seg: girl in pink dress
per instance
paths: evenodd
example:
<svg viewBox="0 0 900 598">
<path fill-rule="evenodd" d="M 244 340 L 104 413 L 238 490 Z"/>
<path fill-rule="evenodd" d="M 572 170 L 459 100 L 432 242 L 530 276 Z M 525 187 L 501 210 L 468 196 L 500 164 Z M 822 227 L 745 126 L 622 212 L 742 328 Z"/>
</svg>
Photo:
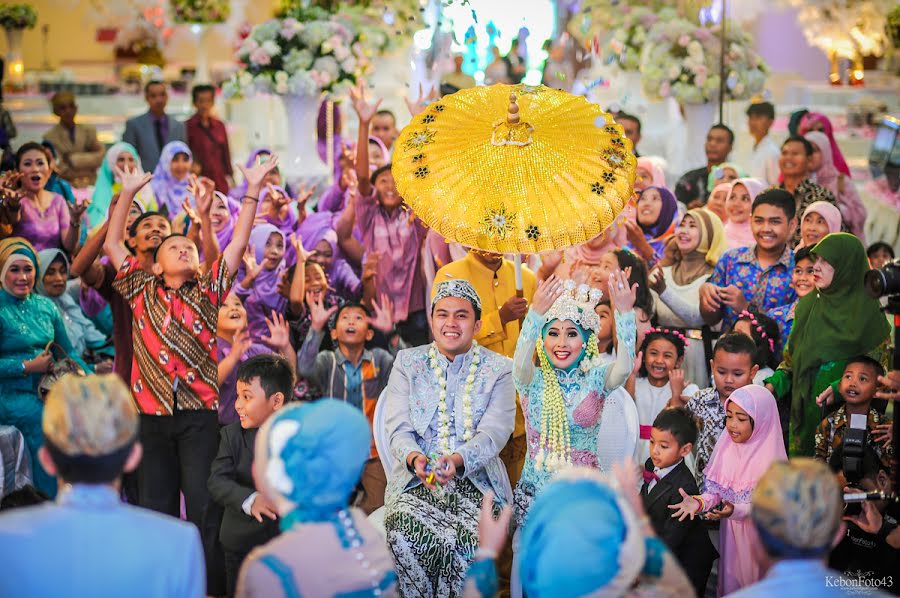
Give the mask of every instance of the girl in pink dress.
<svg viewBox="0 0 900 598">
<path fill-rule="evenodd" d="M 717 443 L 705 472 L 706 476 L 702 496 L 691 496 L 680 490 L 684 500 L 678 504 L 668 506 L 680 520 L 704 513 L 706 518 L 721 521 L 720 533 L 718 589 L 718 596 L 724 596 L 754 583 L 763 577 L 764 571 L 756 555 L 764 552 L 753 546 L 759 543 L 750 514 L 751 495 L 758 481 L 774 461 L 787 460 L 776 401 L 766 388 L 756 385 L 748 385 L 733 392 L 726 402 L 726 426 Z"/>
</svg>

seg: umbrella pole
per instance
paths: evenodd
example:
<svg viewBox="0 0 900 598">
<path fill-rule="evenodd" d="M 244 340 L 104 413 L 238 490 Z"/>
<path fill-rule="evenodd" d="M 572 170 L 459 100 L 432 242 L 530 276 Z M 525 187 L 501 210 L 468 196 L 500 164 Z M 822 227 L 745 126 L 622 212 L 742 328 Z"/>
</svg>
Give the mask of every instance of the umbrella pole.
<svg viewBox="0 0 900 598">
<path fill-rule="evenodd" d="M 522 261 L 520 252 L 514 255 L 515 275 L 516 297 L 524 297 L 522 274 Z M 524 318 L 519 320 L 520 328 L 523 324 Z"/>
</svg>

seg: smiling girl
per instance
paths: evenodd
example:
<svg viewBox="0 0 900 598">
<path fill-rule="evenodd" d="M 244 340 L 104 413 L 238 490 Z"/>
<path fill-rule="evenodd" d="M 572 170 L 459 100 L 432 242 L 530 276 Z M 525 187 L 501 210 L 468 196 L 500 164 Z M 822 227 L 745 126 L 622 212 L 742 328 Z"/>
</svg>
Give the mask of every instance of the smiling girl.
<svg viewBox="0 0 900 598">
<path fill-rule="evenodd" d="M 192 154 L 187 144 L 181 141 L 172 141 L 163 147 L 159 161 L 154 171 L 151 185 L 160 209 L 171 221 L 183 212 L 182 204 L 189 196 L 188 188 L 189 184 L 189 177 L 193 160 Z"/>
<path fill-rule="evenodd" d="M 557 470 L 571 464 L 600 468 L 597 437 L 608 392 L 622 384 L 630 371 L 634 360 L 635 321 L 633 311 L 637 288 L 629 285 L 623 272 L 617 271 L 609 278 L 610 298 L 615 310 L 618 350 L 615 362 L 602 365 L 597 347 L 600 322 L 595 309 L 600 293 L 584 284 L 577 288 L 574 281 L 564 281 L 552 276 L 539 284 L 518 339 L 514 358 L 513 375 L 525 416 L 528 451 L 523 472 L 514 494 L 516 521 L 521 526 L 534 498 Z M 608 422 L 604 425 L 617 426 L 625 433 L 624 422 Z M 541 368 L 534 367 L 535 352 Z"/>
<path fill-rule="evenodd" d="M 771 393 L 761 386 L 749 385 L 734 391 L 726 402 L 726 424 L 707 466 L 703 494 L 699 496 L 690 496 L 681 488 L 682 502 L 668 507 L 679 520 L 704 514 L 707 519 L 721 520 L 719 551 L 718 596 L 725 596 L 759 580 L 764 574 L 763 565 L 757 555 L 763 553 L 755 545 L 759 542 L 750 513 L 751 495 L 758 481 L 773 462 L 786 459 L 777 405 Z"/>
<path fill-rule="evenodd" d="M 666 240 L 673 234 L 678 214 L 678 203 L 671 191 L 664 187 L 650 186 L 643 190 L 638 197 L 636 205 L 636 226 L 632 223 L 626 225 L 629 243 L 629 248 L 632 248 L 651 265 L 655 264 L 663 255 L 663 250 Z"/>
<path fill-rule="evenodd" d="M 724 226 L 726 239 L 730 248 L 753 246 L 755 242 L 752 232 L 750 222 L 753 202 L 755 198 L 764 188 L 764 183 L 756 179 L 750 178 L 741 178 L 733 182 L 725 201 L 725 209 L 727 216 L 727 222 Z"/>
<path fill-rule="evenodd" d="M 822 201 L 811 203 L 804 213 L 800 225 L 800 231 L 801 241 L 796 248 L 807 247 L 812 247 L 829 234 L 841 231 L 842 219 L 840 210 L 833 204 Z"/>
</svg>

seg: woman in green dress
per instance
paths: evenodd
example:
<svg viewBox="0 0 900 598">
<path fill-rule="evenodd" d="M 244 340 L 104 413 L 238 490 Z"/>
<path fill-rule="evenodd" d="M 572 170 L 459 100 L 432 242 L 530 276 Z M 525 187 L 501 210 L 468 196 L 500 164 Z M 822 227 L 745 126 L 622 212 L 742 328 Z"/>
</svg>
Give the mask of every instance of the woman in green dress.
<svg viewBox="0 0 900 598">
<path fill-rule="evenodd" d="M 11 237 L 0 242 L 0 335 L 0 425 L 13 425 L 23 434 L 30 455 L 35 486 L 52 497 L 56 495 L 56 481 L 41 466 L 37 458 L 37 451 L 43 443 L 42 421 L 43 405 L 38 393 L 38 384 L 42 375 L 49 369 L 52 359 L 47 351 L 48 343 L 55 342 L 69 355 L 81 363 L 71 346 L 62 317 L 54 304 L 48 299 L 34 292 L 35 279 L 39 270 L 39 261 L 33 246 L 22 237 Z"/>
<path fill-rule="evenodd" d="M 822 412 L 816 401 L 818 395 L 839 381 L 847 358 L 859 355 L 868 355 L 886 365 L 889 355 L 887 350 L 890 328 L 880 308 L 879 302 L 866 294 L 863 284 L 864 275 L 869 269 L 865 248 L 857 237 L 846 233 L 836 233 L 828 235 L 812 248 L 811 255 L 815 261 L 815 291 L 800 299 L 796 307 L 794 324 L 784 352 L 784 359 L 776 372 L 766 380 L 766 385 L 780 401 L 780 408 L 789 409 L 789 429 L 788 452 L 790 456 L 813 456 L 815 430 L 822 417 Z M 829 407 L 835 409 L 841 405 L 839 395 L 835 392 L 836 401 Z"/>
</svg>

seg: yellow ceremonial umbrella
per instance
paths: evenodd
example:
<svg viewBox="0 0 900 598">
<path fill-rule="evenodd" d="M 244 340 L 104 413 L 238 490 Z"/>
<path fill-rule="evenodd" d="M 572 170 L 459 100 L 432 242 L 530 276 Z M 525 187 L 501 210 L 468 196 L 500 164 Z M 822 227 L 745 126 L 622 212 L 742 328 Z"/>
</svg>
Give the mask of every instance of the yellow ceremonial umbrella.
<svg viewBox="0 0 900 598">
<path fill-rule="evenodd" d="M 395 144 L 392 170 L 398 191 L 419 218 L 449 240 L 492 253 L 533 253 L 581 244 L 599 235 L 610 225 L 632 196 L 637 166 L 631 143 L 610 115 L 582 97 L 542 86 L 498 85 L 461 90 L 428 106 L 403 129 Z"/>
</svg>

